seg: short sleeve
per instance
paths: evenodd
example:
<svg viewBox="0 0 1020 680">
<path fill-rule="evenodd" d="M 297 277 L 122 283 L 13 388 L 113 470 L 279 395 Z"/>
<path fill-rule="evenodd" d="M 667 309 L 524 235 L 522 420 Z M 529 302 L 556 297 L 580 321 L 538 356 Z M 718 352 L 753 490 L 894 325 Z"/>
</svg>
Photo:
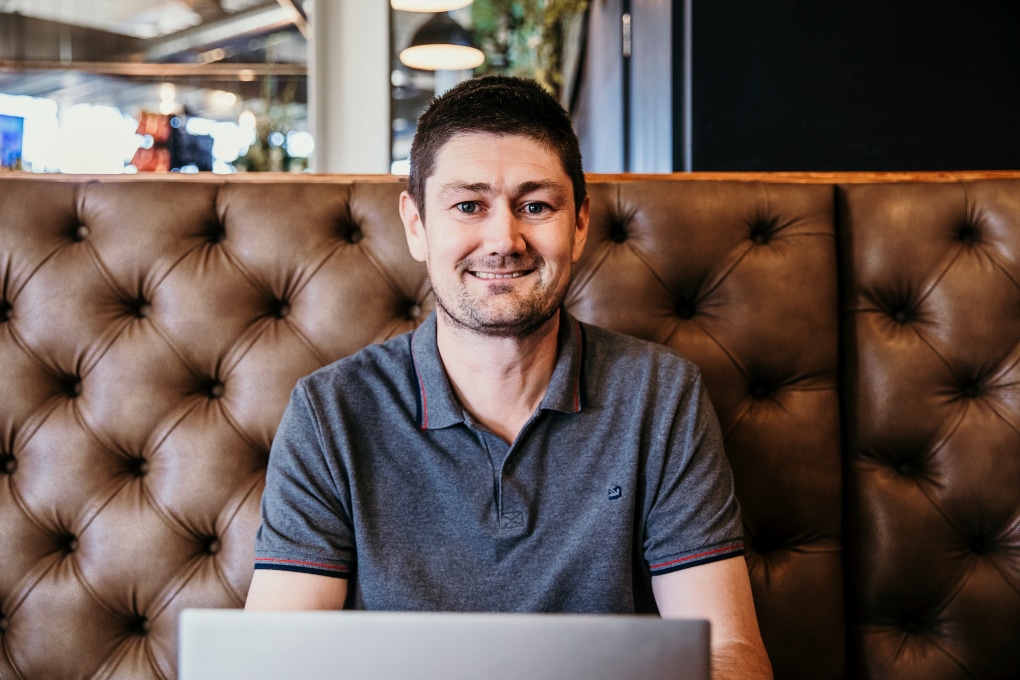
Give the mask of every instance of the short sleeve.
<svg viewBox="0 0 1020 680">
<path fill-rule="evenodd" d="M 255 568 L 292 571 L 345 578 L 352 573 L 355 562 L 353 532 L 344 501 L 347 496 L 345 477 L 338 467 L 339 458 L 323 441 L 320 427 L 311 408 L 303 383 L 299 382 L 293 391 L 272 445 L 261 507 L 261 524 L 255 540 Z"/>
<path fill-rule="evenodd" d="M 645 525 L 644 555 L 652 575 L 658 575 L 743 554 L 743 535 L 739 507 L 735 497 L 732 472 L 724 452 L 720 426 L 699 373 L 692 366 L 693 378 L 676 406 L 660 460 L 649 459 L 648 471 L 658 473 L 658 478 L 650 481 L 649 507 Z"/>
</svg>

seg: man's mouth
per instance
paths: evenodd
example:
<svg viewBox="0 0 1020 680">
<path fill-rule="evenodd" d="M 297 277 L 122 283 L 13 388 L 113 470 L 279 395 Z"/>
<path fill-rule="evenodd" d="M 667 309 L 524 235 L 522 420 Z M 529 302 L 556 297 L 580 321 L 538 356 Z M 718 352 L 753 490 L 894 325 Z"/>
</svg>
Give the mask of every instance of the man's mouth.
<svg viewBox="0 0 1020 680">
<path fill-rule="evenodd" d="M 527 274 L 533 270 L 529 270 L 525 271 L 517 271 L 509 273 L 498 273 L 478 271 L 471 271 L 470 273 L 477 278 L 490 280 L 518 278 Z"/>
</svg>

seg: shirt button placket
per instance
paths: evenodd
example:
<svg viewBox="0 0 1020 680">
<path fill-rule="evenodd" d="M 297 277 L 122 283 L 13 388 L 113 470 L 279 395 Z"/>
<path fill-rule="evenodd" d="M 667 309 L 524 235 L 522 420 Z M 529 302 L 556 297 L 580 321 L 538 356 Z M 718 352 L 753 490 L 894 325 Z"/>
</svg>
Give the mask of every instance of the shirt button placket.
<svg viewBox="0 0 1020 680">
<path fill-rule="evenodd" d="M 502 471 L 500 482 L 500 537 L 505 538 L 512 538 L 524 535 L 527 529 L 528 519 L 527 509 L 521 497 L 515 492 L 521 482 L 520 478 L 513 478 L 518 469 L 512 459 L 514 454 L 513 445 L 506 450 L 503 458 Z"/>
</svg>

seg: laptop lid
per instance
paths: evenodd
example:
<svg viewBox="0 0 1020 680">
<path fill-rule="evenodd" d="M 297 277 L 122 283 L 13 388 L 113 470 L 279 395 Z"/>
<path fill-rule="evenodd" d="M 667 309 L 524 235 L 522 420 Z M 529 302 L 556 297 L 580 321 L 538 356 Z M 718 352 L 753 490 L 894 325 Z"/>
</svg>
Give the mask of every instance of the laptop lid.
<svg viewBox="0 0 1020 680">
<path fill-rule="evenodd" d="M 341 678 L 352 680 L 561 680 L 573 678 L 588 680 L 709 680 L 709 625 L 707 621 L 664 620 L 657 617 L 548 614 L 407 613 L 342 611 L 320 612 L 247 612 L 240 610 L 188 609 L 180 616 L 179 671 L 180 680 L 218 680 L 241 677 L 256 680 L 298 677 L 310 680 Z"/>
</svg>

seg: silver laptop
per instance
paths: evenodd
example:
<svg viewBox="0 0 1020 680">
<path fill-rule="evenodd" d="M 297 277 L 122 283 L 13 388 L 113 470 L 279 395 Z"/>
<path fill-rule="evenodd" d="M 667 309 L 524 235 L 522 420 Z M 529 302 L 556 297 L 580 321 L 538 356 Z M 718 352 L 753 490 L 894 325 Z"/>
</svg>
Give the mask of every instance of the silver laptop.
<svg viewBox="0 0 1020 680">
<path fill-rule="evenodd" d="M 263 680 L 284 678 L 366 680 L 597 680 L 709 680 L 709 622 L 694 620 L 664 620 L 656 617 L 549 614 L 489 614 L 345 612 L 245 612 L 241 610 L 189 609 L 180 616 L 179 676 L 181 680 L 222 680 L 232 678 Z"/>
</svg>

